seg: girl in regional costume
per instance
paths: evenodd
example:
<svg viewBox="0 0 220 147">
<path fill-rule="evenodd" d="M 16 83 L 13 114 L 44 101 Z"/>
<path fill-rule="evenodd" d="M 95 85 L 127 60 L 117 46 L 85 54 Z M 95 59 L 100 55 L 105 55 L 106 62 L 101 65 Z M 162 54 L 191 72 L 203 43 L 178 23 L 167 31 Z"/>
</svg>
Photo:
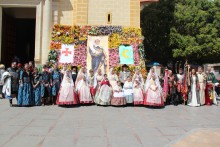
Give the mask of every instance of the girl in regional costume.
<svg viewBox="0 0 220 147">
<path fill-rule="evenodd" d="M 62 81 L 61 86 L 57 99 L 57 105 L 71 105 L 78 104 L 78 100 L 76 95 L 75 92 L 74 83 L 72 77 L 71 72 L 67 70 L 66 72 L 65 70 L 64 76 Z"/>
<path fill-rule="evenodd" d="M 133 86 L 133 90 L 134 94 L 133 92 L 134 100 L 134 105 L 143 105 L 144 100 L 144 96 L 143 87 L 140 80 L 138 78 L 134 80 Z"/>
<path fill-rule="evenodd" d="M 126 105 L 127 101 L 126 103 L 126 97 L 125 99 L 124 93 L 122 88 L 121 83 L 122 82 L 118 81 L 116 86 L 113 87 L 113 96 L 111 100 L 111 105 L 116 106 L 122 106 Z"/>
<path fill-rule="evenodd" d="M 38 73 L 38 68 L 36 67 L 32 70 L 34 71 L 33 74 L 33 95 L 34 103 L 36 106 L 40 106 L 42 105 L 41 100 L 41 88 L 40 77 L 41 79 L 39 72 Z"/>
<path fill-rule="evenodd" d="M 94 84 L 95 89 L 96 87 L 96 93 L 94 98 L 94 102 L 97 104 L 99 104 L 99 100 L 98 97 L 101 85 L 101 83 L 104 77 L 103 78 L 102 70 L 100 69 L 98 69 L 97 73 L 95 75 L 96 85 Z"/>
<path fill-rule="evenodd" d="M 124 91 L 124 96 L 125 94 L 127 104 L 133 104 L 134 99 L 133 94 L 133 85 L 131 77 L 130 76 L 126 78 L 128 79 L 126 80 L 123 87 Z"/>
<path fill-rule="evenodd" d="M 78 95 L 79 100 L 81 104 L 92 104 L 94 103 L 90 92 L 90 88 L 87 80 L 87 77 L 84 73 L 84 77 L 78 82 L 77 81 L 76 88 Z M 81 76 L 81 74 L 77 75 L 80 76 Z"/>
<path fill-rule="evenodd" d="M 108 78 L 111 86 L 113 87 L 117 85 L 117 81 L 119 80 L 117 74 L 116 74 L 114 69 L 112 68 L 111 68 L 108 75 Z"/>
<path fill-rule="evenodd" d="M 110 86 L 109 79 L 108 81 L 107 74 L 104 74 L 104 77 L 100 84 L 100 87 L 98 91 L 99 91 L 96 96 L 96 98 L 97 104 L 102 105 L 110 105 L 112 94 L 112 88 Z"/>
<path fill-rule="evenodd" d="M 146 95 L 145 96 L 144 105 L 153 106 L 164 106 L 163 93 L 162 87 L 161 87 L 158 76 L 156 74 L 153 69 L 151 69 L 148 75 L 147 80 L 145 86 Z"/>
<path fill-rule="evenodd" d="M 187 104 L 188 103 L 187 105 L 189 106 L 193 106 L 195 107 L 200 106 L 200 102 L 199 91 L 199 86 L 198 77 L 197 77 L 195 69 L 192 69 L 191 73 L 190 80 L 189 87 L 190 85 L 190 91 L 188 95 L 188 100 Z"/>
</svg>

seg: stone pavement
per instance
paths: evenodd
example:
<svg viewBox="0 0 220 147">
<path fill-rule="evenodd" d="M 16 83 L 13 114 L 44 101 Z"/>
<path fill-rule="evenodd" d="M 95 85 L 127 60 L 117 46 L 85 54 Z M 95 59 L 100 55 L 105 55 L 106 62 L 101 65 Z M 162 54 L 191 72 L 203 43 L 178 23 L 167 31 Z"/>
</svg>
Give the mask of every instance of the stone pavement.
<svg viewBox="0 0 220 147">
<path fill-rule="evenodd" d="M 196 142 L 203 141 L 205 139 L 211 141 L 206 143 L 206 145 L 212 146 L 212 139 L 220 138 L 220 106 L 187 107 L 182 105 L 178 106 L 167 106 L 162 109 L 157 109 L 142 107 L 111 107 L 85 106 L 66 108 L 56 106 L 26 107 L 9 107 L 9 104 L 7 100 L 0 100 L 0 146 L 13 147 L 30 147 L 34 146 L 45 147 L 88 147 L 143 147 L 184 146 L 192 146 L 192 144 L 188 144 L 185 142 L 190 142 L 197 146 Z M 216 139 L 213 146 L 217 145 L 220 146 L 220 143 Z"/>
</svg>

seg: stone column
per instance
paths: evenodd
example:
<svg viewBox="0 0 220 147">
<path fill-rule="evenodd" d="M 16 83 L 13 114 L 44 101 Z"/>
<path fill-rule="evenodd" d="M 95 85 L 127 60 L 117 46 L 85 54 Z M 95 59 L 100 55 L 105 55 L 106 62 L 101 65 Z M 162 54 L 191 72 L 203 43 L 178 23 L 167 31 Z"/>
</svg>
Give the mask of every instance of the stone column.
<svg viewBox="0 0 220 147">
<path fill-rule="evenodd" d="M 2 58 L 1 59 L 2 53 L 2 49 L 1 51 L 2 43 L 2 7 L 0 5 L 0 62 Z"/>
<path fill-rule="evenodd" d="M 42 64 L 46 64 L 45 63 L 48 59 L 49 46 L 50 42 L 51 25 L 52 15 L 52 0 L 45 0 L 43 11 L 43 23 L 42 36 L 43 34 L 42 38 L 42 42 L 41 61 Z"/>
<path fill-rule="evenodd" d="M 35 59 L 34 59 L 36 64 L 40 64 L 41 60 L 41 53 L 42 45 L 41 47 L 42 43 L 42 18 L 43 14 L 42 16 L 43 12 L 42 14 L 43 10 L 43 6 L 42 1 L 36 6 L 36 24 L 35 39 Z"/>
</svg>

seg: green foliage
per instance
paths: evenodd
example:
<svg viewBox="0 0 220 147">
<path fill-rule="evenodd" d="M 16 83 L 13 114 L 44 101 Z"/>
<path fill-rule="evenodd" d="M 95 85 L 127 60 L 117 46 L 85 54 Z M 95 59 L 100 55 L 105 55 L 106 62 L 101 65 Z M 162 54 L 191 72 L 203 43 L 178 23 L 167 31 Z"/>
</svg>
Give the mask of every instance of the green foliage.
<svg viewBox="0 0 220 147">
<path fill-rule="evenodd" d="M 210 1 L 212 0 L 176 0 L 175 6 L 174 17 L 174 25 L 171 29 L 170 38 L 170 45 L 173 50 L 173 57 L 176 58 L 187 59 L 192 62 L 204 63 L 207 62 L 219 62 L 220 48 L 220 42 L 219 44 L 220 36 L 220 16 L 219 11 L 220 13 L 220 6 L 219 8 L 220 1 L 218 0 Z"/>
<path fill-rule="evenodd" d="M 151 57 L 146 56 L 151 60 L 155 60 L 161 62 L 165 60 L 169 61 L 178 60 L 183 60 L 187 59 L 191 62 L 203 63 L 212 62 L 219 62 L 220 52 L 220 0 L 162 0 L 156 4 L 152 4 L 147 7 L 143 9 L 141 17 L 143 34 L 145 37 L 145 45 L 146 51 Z"/>
<path fill-rule="evenodd" d="M 48 57 L 48 61 L 52 64 L 53 64 L 57 61 L 58 53 L 56 50 L 50 50 Z"/>
</svg>

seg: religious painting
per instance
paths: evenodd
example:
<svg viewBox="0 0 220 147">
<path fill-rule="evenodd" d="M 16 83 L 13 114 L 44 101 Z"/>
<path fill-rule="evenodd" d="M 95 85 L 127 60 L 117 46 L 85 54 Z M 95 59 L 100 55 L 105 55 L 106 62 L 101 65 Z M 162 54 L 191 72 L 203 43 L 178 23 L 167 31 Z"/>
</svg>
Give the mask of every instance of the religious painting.
<svg viewBox="0 0 220 147">
<path fill-rule="evenodd" d="M 74 45 L 72 44 L 62 44 L 59 58 L 59 63 L 63 64 L 64 63 L 68 63 L 72 64 L 74 61 Z"/>
<path fill-rule="evenodd" d="M 123 45 L 119 46 L 119 52 L 120 60 L 120 64 L 134 64 L 134 59 L 133 50 L 132 46 L 126 46 Z"/>
<path fill-rule="evenodd" d="M 93 69 L 95 73 L 99 69 L 101 69 L 103 73 L 108 73 L 109 67 L 109 61 L 108 44 L 108 36 L 88 36 L 87 51 L 87 68 L 88 70 Z"/>
</svg>

